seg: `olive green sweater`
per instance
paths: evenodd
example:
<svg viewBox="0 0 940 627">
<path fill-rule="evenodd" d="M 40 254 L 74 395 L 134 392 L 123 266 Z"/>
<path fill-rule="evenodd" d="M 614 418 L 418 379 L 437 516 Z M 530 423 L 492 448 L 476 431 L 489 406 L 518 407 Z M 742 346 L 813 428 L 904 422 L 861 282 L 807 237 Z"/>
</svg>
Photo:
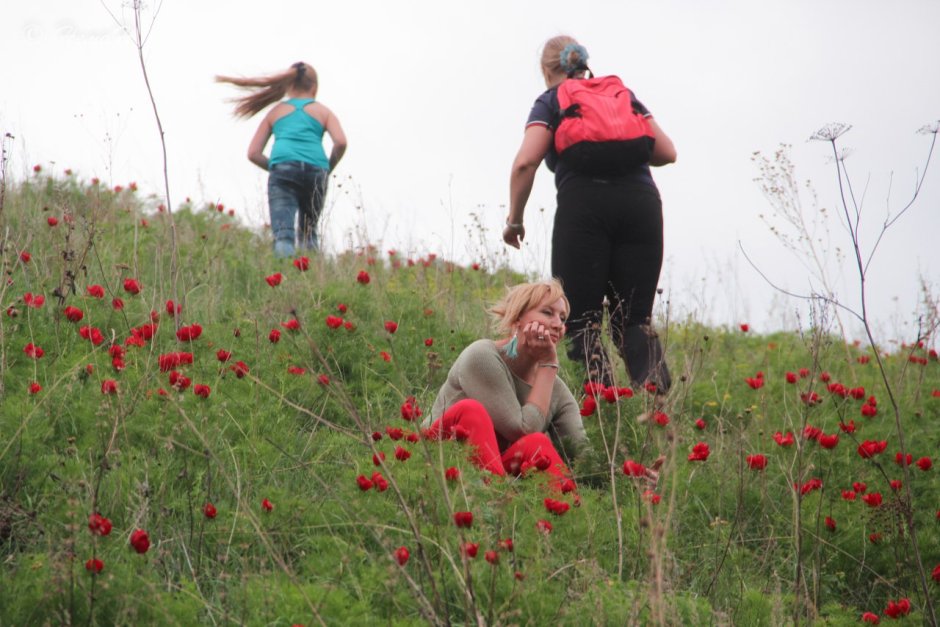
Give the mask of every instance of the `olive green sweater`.
<svg viewBox="0 0 940 627">
<path fill-rule="evenodd" d="M 555 378 L 548 415 L 543 415 L 535 405 L 526 402 L 533 386 L 513 374 L 501 356 L 493 340 L 482 339 L 474 342 L 463 350 L 451 368 L 445 382 L 439 391 L 430 413 L 421 424 L 427 428 L 455 403 L 464 399 L 475 399 L 485 407 L 491 418 L 502 449 L 526 434 L 546 432 L 565 447 L 567 455 L 573 455 L 585 445 L 587 440 L 577 402 L 561 378 Z"/>
</svg>

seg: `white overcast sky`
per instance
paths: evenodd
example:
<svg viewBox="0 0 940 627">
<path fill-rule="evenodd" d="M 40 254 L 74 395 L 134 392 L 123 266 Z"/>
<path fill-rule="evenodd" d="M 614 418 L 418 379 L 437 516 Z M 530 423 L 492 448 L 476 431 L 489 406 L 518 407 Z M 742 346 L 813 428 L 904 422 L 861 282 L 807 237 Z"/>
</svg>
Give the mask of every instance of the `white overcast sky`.
<svg viewBox="0 0 940 627">
<path fill-rule="evenodd" d="M 755 181 L 754 151 L 770 154 L 782 143 L 790 144 L 797 177 L 813 181 L 821 208 L 836 209 L 838 196 L 828 145 L 805 140 L 829 121 L 853 124 L 841 144 L 854 150 L 847 162 L 857 193 L 865 189 L 863 245 L 869 248 L 888 207 L 897 211 L 908 199 L 931 139 L 914 131 L 940 118 L 939 3 L 934 0 L 602 1 L 336 1 L 332 2 L 164 0 L 154 19 L 153 2 L 144 10 L 145 26 L 153 26 L 143 51 L 166 135 L 172 200 L 221 201 L 254 226 L 266 221 L 266 174 L 246 161 L 245 150 L 259 119 L 236 121 L 226 100 L 235 89 L 212 82 L 215 74 L 253 75 L 279 70 L 300 59 L 312 63 L 320 74 L 320 99 L 338 114 L 349 136 L 349 151 L 337 172 L 324 225 L 328 250 L 368 240 L 415 255 L 431 252 L 462 262 L 505 256 L 516 268 L 547 274 L 555 188 L 549 171 L 541 169 L 526 213 L 527 245 L 522 253 L 505 249 L 499 236 L 506 211 L 509 172 L 532 100 L 544 89 L 537 60 L 544 40 L 558 33 L 572 34 L 588 48 L 597 74 L 618 73 L 648 107 L 678 147 L 678 163 L 653 171 L 664 200 L 666 258 L 661 282 L 675 316 L 731 325 L 747 321 L 758 331 L 795 327 L 800 302 L 775 293 L 740 254 L 739 241 L 768 278 L 797 293 L 811 290 L 809 275 L 800 259 L 786 252 L 759 216 L 770 211 Z M 28 176 L 33 163 L 120 185 L 135 180 L 143 192 L 162 193 L 162 164 L 156 129 L 133 43 L 109 15 L 108 9 L 130 28 L 133 20 L 117 0 L 33 0 L 1 3 L 0 18 L 0 130 L 17 138 L 8 146 L 12 176 Z M 936 156 L 920 199 L 884 239 L 869 276 L 870 306 L 882 335 L 911 337 L 921 279 L 940 293 L 940 154 Z M 850 264 L 838 296 L 857 307 L 857 284 Z M 833 223 L 830 246 L 848 247 L 847 235 Z"/>
</svg>

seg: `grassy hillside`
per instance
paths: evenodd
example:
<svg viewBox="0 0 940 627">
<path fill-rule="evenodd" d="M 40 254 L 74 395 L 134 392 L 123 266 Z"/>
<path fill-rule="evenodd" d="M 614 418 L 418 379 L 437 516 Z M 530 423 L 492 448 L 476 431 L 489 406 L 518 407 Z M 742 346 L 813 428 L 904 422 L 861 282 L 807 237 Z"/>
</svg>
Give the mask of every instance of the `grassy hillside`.
<svg viewBox="0 0 940 627">
<path fill-rule="evenodd" d="M 592 450 L 574 463 L 580 495 L 549 495 L 538 474 L 498 480 L 473 468 L 461 442 L 424 440 L 418 424 L 460 349 L 489 332 L 484 308 L 520 277 L 505 270 L 459 267 L 428 252 L 421 258 L 370 249 L 311 259 L 275 260 L 265 239 L 244 229 L 221 207 L 179 207 L 175 212 L 176 261 L 169 215 L 133 191 L 40 174 L 7 188 L 0 219 L 4 279 L 0 295 L 0 624 L 645 624 L 856 624 L 865 614 L 920 625 L 940 599 L 940 366 L 930 336 L 883 356 L 835 340 L 822 328 L 759 337 L 734 325 L 714 330 L 686 320 L 661 329 L 677 381 L 663 412 L 639 421 L 653 407 L 646 390 L 622 398 L 586 398 L 579 367 L 562 359 L 563 375 L 582 402 Z M 667 457 L 658 485 L 631 478 L 627 462 L 649 464 L 661 454 Z M 456 526 L 458 512 L 471 512 L 472 524 Z"/>
</svg>

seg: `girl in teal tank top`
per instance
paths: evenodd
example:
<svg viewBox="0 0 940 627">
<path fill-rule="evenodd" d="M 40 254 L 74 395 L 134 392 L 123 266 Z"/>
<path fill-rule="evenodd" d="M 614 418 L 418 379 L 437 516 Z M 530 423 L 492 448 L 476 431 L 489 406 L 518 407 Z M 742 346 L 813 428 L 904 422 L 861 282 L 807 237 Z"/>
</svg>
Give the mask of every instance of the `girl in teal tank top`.
<svg viewBox="0 0 940 627">
<path fill-rule="evenodd" d="M 293 257 L 297 245 L 304 249 L 318 250 L 317 225 L 325 198 L 328 177 L 343 156 L 347 145 L 346 136 L 336 115 L 316 99 L 318 84 L 316 70 L 308 64 L 299 61 L 285 71 L 274 75 L 252 78 L 217 76 L 216 80 L 252 90 L 248 95 L 235 99 L 235 114 L 239 117 L 250 117 L 273 104 L 262 120 L 249 145 L 248 160 L 269 173 L 268 186 L 269 208 L 275 255 L 279 257 Z M 332 147 L 328 158 L 323 147 L 324 132 L 330 136 Z M 274 141 L 269 158 L 264 153 L 265 147 L 273 134 Z"/>
</svg>

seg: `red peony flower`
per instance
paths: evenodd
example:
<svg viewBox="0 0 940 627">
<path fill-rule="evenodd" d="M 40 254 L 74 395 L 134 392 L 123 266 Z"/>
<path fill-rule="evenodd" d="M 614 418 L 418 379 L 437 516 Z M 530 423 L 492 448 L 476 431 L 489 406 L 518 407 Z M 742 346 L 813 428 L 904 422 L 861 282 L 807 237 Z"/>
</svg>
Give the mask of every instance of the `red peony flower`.
<svg viewBox="0 0 940 627">
<path fill-rule="evenodd" d="M 299 376 L 305 374 L 306 372 L 305 368 L 293 365 L 289 365 L 287 369 L 288 373 Z"/>
<path fill-rule="evenodd" d="M 498 564 L 499 560 L 499 554 L 494 550 L 487 550 L 484 556 L 486 561 L 491 564 L 494 565 Z"/>
<path fill-rule="evenodd" d="M 98 513 L 94 513 L 89 516 L 88 527 L 90 532 L 95 535 L 98 535 L 103 537 L 109 535 L 112 529 L 112 524 L 110 520 L 102 516 Z"/>
<path fill-rule="evenodd" d="M 375 466 L 380 466 L 383 461 L 387 458 L 384 452 L 379 451 L 379 452 L 373 455 L 372 459 Z"/>
<path fill-rule="evenodd" d="M 862 499 L 865 503 L 871 507 L 878 507 L 882 504 L 883 500 L 882 495 L 876 491 L 872 493 L 863 494 Z"/>
<path fill-rule="evenodd" d="M 29 307 L 36 309 L 40 308 L 44 305 L 45 301 L 44 295 L 38 294 L 35 295 L 29 292 L 24 294 L 23 299 L 24 303 Z"/>
<path fill-rule="evenodd" d="M 466 556 L 471 559 L 477 556 L 479 547 L 479 543 L 469 542 L 465 542 L 461 547 L 461 552 Z"/>
<path fill-rule="evenodd" d="M 939 564 L 933 569 L 932 574 L 932 578 L 935 582 L 940 583 L 940 564 Z"/>
<path fill-rule="evenodd" d="M 852 398 L 856 400 L 860 400 L 864 398 L 866 394 L 865 387 L 857 387 L 849 390 L 849 394 Z"/>
<path fill-rule="evenodd" d="M 294 318 L 280 323 L 282 327 L 289 331 L 294 332 L 300 330 L 300 323 L 298 319 Z"/>
<path fill-rule="evenodd" d="M 380 472 L 376 471 L 372 475 L 371 479 L 376 488 L 378 492 L 383 492 L 387 490 L 389 486 L 387 481 Z"/>
<path fill-rule="evenodd" d="M 272 329 L 269 334 L 268 338 L 271 343 L 275 344 L 279 342 L 281 337 L 281 332 L 277 329 Z"/>
<path fill-rule="evenodd" d="M 892 490 L 896 492 L 901 490 L 903 486 L 902 482 L 899 480 L 890 480 L 889 484 Z"/>
<path fill-rule="evenodd" d="M 822 488 L 822 481 L 817 478 L 811 478 L 799 487 L 799 490 L 802 497 L 811 492 Z"/>
<path fill-rule="evenodd" d="M 28 387 L 28 390 L 31 395 L 34 395 L 38 393 L 42 390 L 42 386 L 38 382 L 32 381 Z"/>
<path fill-rule="evenodd" d="M 910 613 L 911 607 L 910 601 L 906 598 L 903 598 L 896 601 L 889 600 L 888 604 L 884 611 L 884 614 L 889 617 L 895 619 Z"/>
<path fill-rule="evenodd" d="M 849 433 L 850 434 L 856 432 L 856 425 L 854 420 L 849 420 L 848 423 L 842 422 L 840 420 L 839 426 L 840 430 L 845 433 Z"/>
<path fill-rule="evenodd" d="M 228 362 L 232 355 L 231 351 L 227 351 L 223 349 L 219 349 L 216 353 L 217 360 L 223 363 Z"/>
<path fill-rule="evenodd" d="M 853 488 L 856 492 L 861 493 L 865 493 L 867 490 L 867 485 L 863 482 L 853 482 Z"/>
<path fill-rule="evenodd" d="M 396 459 L 403 462 L 409 459 L 411 455 L 410 451 L 400 446 L 396 446 L 395 455 Z"/>
<path fill-rule="evenodd" d="M 820 434 L 817 440 L 821 447 L 828 449 L 832 449 L 836 447 L 839 442 L 839 438 L 838 434 Z"/>
<path fill-rule="evenodd" d="M 918 458 L 916 464 L 921 470 L 926 472 L 931 469 L 932 465 L 932 461 L 930 457 L 924 457 Z"/>
<path fill-rule="evenodd" d="M 808 405 L 812 406 L 817 405 L 823 401 L 815 391 L 805 393 L 801 393 L 800 396 L 801 401 Z"/>
<path fill-rule="evenodd" d="M 310 265 L 310 261 L 309 257 L 303 256 L 293 260 L 293 265 L 300 271 L 307 271 Z"/>
<path fill-rule="evenodd" d="M 237 361 L 235 364 L 229 367 L 235 374 L 237 378 L 241 379 L 250 372 L 249 367 L 242 361 Z"/>
<path fill-rule="evenodd" d="M 646 468 L 643 464 L 630 460 L 626 460 L 623 465 L 623 473 L 630 477 L 645 477 L 647 472 Z"/>
<path fill-rule="evenodd" d="M 886 449 L 887 441 L 864 440 L 858 447 L 856 452 L 863 458 L 870 458 L 877 454 L 881 453 Z"/>
<path fill-rule="evenodd" d="M 265 498 L 261 501 L 261 506 L 264 511 L 269 512 L 273 511 L 274 507 L 272 503 L 269 499 Z"/>
<path fill-rule="evenodd" d="M 391 356 L 388 352 L 384 351 L 380 351 L 380 357 L 386 362 L 390 362 L 391 360 Z"/>
<path fill-rule="evenodd" d="M 99 285 L 92 285 L 87 287 L 86 288 L 86 293 L 90 296 L 100 299 L 104 297 L 105 293 L 103 287 Z"/>
<path fill-rule="evenodd" d="M 281 284 L 283 276 L 280 272 L 278 272 L 268 276 L 264 279 L 270 287 L 275 287 Z"/>
<path fill-rule="evenodd" d="M 339 303 L 337 306 L 337 310 L 342 314 L 345 314 L 348 310 L 347 306 L 343 303 Z"/>
<path fill-rule="evenodd" d="M 126 278 L 123 283 L 123 289 L 127 292 L 133 295 L 136 295 L 140 293 L 142 287 L 140 282 L 136 279 L 132 278 Z"/>
<path fill-rule="evenodd" d="M 794 384 L 797 382 L 798 378 L 796 374 L 788 371 L 785 376 L 786 380 L 786 382 L 790 384 Z"/>
<path fill-rule="evenodd" d="M 764 386 L 764 380 L 762 376 L 760 377 L 749 377 L 745 378 L 745 382 L 753 389 L 758 389 Z"/>
<path fill-rule="evenodd" d="M 401 406 L 400 411 L 401 415 L 404 420 L 411 421 L 422 415 L 422 411 L 418 405 L 414 396 L 408 396 Z"/>
<path fill-rule="evenodd" d="M 402 439 L 404 436 L 404 431 L 400 428 L 395 428 L 388 426 L 386 429 L 386 433 L 388 434 L 389 438 L 395 441 Z"/>
<path fill-rule="evenodd" d="M 842 499 L 848 501 L 852 501 L 856 500 L 856 492 L 849 490 L 842 490 Z"/>
<path fill-rule="evenodd" d="M 553 529 L 551 523 L 546 520 L 539 519 L 536 524 L 536 530 L 546 535 L 551 533 Z"/>
<path fill-rule="evenodd" d="M 388 333 L 393 334 L 398 330 L 398 324 L 393 321 L 389 320 L 384 322 L 384 328 Z"/>
<path fill-rule="evenodd" d="M 193 385 L 193 393 L 201 398 L 206 399 L 211 395 L 211 389 L 209 385 L 199 384 Z"/>
<path fill-rule="evenodd" d="M 597 406 L 597 402 L 593 396 L 586 396 L 584 400 L 580 409 L 580 415 L 583 417 L 587 417 L 592 415 L 595 413 Z"/>
<path fill-rule="evenodd" d="M 328 375 L 324 374 L 320 374 L 317 378 L 319 384 L 324 387 L 329 385 L 330 383 L 330 379 Z"/>
<path fill-rule="evenodd" d="M 328 315 L 325 320 L 327 326 L 331 329 L 337 329 L 342 326 L 344 322 L 343 318 L 336 316 L 332 315 Z"/>
<path fill-rule="evenodd" d="M 181 313 L 181 304 L 175 304 L 173 300 L 167 300 L 165 304 L 165 308 L 168 315 L 172 315 L 176 314 L 177 315 Z"/>
<path fill-rule="evenodd" d="M 434 342 L 433 338 L 428 337 L 424 341 L 424 345 L 427 347 L 432 347 Z"/>
<path fill-rule="evenodd" d="M 210 502 L 206 502 L 203 508 L 203 513 L 206 518 L 210 519 L 214 519 L 217 515 L 217 510 L 215 506 Z"/>
<path fill-rule="evenodd" d="M 866 402 L 861 407 L 861 414 L 866 417 L 874 417 L 877 413 L 877 406 L 871 404 Z"/>
<path fill-rule="evenodd" d="M 31 255 L 28 251 L 24 250 L 25 251 L 21 251 L 19 258 L 25 265 L 25 263 L 29 263 L 31 259 Z"/>
<path fill-rule="evenodd" d="M 460 471 L 455 467 L 448 467 L 445 471 L 444 476 L 449 481 L 457 481 L 460 476 Z"/>
<path fill-rule="evenodd" d="M 710 450 L 708 444 L 704 442 L 699 442 L 693 446 L 692 451 L 688 456 L 688 461 L 701 461 L 703 462 L 707 460 L 710 454 Z"/>
<path fill-rule="evenodd" d="M 825 525 L 830 532 L 835 532 L 837 526 L 835 520 L 829 516 L 826 516 L 824 522 Z"/>
<path fill-rule="evenodd" d="M 113 395 L 117 393 L 117 382 L 111 379 L 107 379 L 102 382 L 101 386 L 101 390 L 102 394 Z"/>
<path fill-rule="evenodd" d="M 746 458 L 746 462 L 749 467 L 753 470 L 761 471 L 765 469 L 767 464 L 767 459 L 765 455 L 761 454 L 756 454 L 752 455 L 748 455 Z"/>
<path fill-rule="evenodd" d="M 190 387 L 192 379 L 175 370 L 170 372 L 168 379 L 170 386 L 174 388 L 178 391 L 182 391 Z"/>
<path fill-rule="evenodd" d="M 703 430 L 707 428 L 707 424 L 705 420 L 701 418 L 697 418 L 694 424 L 695 426 L 698 430 Z"/>
<path fill-rule="evenodd" d="M 117 297 L 112 299 L 112 308 L 116 310 L 122 310 L 124 307 L 124 302 L 121 298 L 117 298 Z"/>
<path fill-rule="evenodd" d="M 53 227 L 57 226 L 58 222 L 57 218 L 53 216 L 49 216 L 47 219 L 47 223 L 49 227 Z"/>
<path fill-rule="evenodd" d="M 878 625 L 880 622 L 880 618 L 878 615 L 871 612 L 864 612 L 861 617 L 861 622 L 873 625 Z"/>
<path fill-rule="evenodd" d="M 905 457 L 901 452 L 897 452 L 895 456 L 895 463 L 900 466 L 909 466 L 913 461 L 913 456 L 909 452 Z"/>
<path fill-rule="evenodd" d="M 570 509 L 570 505 L 566 502 L 557 500 L 550 498 L 544 498 L 543 503 L 547 511 L 558 516 L 565 514 Z"/>
<path fill-rule="evenodd" d="M 356 279 L 359 284 L 366 285 L 370 283 L 370 275 L 364 270 L 359 272 Z"/>
<path fill-rule="evenodd" d="M 401 566 L 405 566 L 411 556 L 407 548 L 402 546 L 395 550 L 393 555 L 395 560 Z"/>
<path fill-rule="evenodd" d="M 459 528 L 468 528 L 472 527 L 473 520 L 473 516 L 472 512 L 466 511 L 461 511 L 453 513 L 453 518 L 455 525 Z"/>
<path fill-rule="evenodd" d="M 44 355 L 44 350 L 40 347 L 31 342 L 24 347 L 23 352 L 29 357 L 35 359 L 41 359 Z"/>
<path fill-rule="evenodd" d="M 103 571 L 104 565 L 103 561 L 97 558 L 91 558 L 86 561 L 85 566 L 86 570 L 92 574 L 96 575 Z"/>
<path fill-rule="evenodd" d="M 651 489 L 648 489 L 643 492 L 642 496 L 644 500 L 645 500 L 653 505 L 658 505 L 661 501 L 661 495 L 657 494 Z"/>
<path fill-rule="evenodd" d="M 148 533 L 140 529 L 136 529 L 130 536 L 130 543 L 131 545 L 137 553 L 142 554 L 146 553 L 150 547 L 150 541 Z"/>
<path fill-rule="evenodd" d="M 360 474 L 356 479 L 358 487 L 362 491 L 366 491 L 370 490 L 373 486 L 373 482 L 371 480 Z"/>
<path fill-rule="evenodd" d="M 740 330 L 745 333 L 749 331 L 749 326 L 747 323 L 743 323 L 739 325 Z"/>
<path fill-rule="evenodd" d="M 176 335 L 179 341 L 186 342 L 196 340 L 201 336 L 203 330 L 200 324 L 193 324 L 189 326 L 182 326 L 177 330 Z"/>
</svg>

